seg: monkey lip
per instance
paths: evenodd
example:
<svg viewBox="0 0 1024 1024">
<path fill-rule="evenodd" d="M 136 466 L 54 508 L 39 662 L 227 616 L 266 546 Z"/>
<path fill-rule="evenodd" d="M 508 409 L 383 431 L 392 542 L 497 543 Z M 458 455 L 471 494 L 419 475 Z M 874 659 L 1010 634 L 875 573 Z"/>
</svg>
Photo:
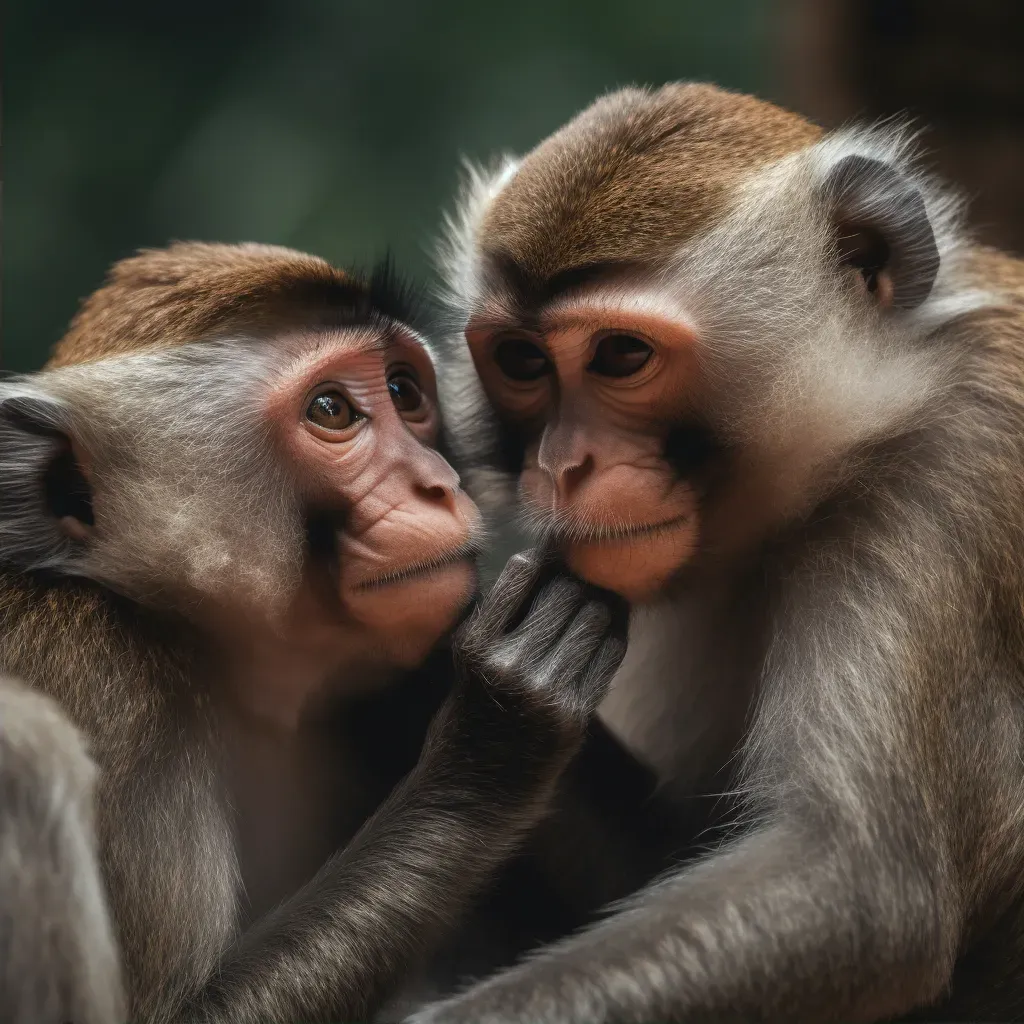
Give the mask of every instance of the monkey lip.
<svg viewBox="0 0 1024 1024">
<path fill-rule="evenodd" d="M 425 560 L 363 580 L 355 588 L 360 591 L 378 590 L 382 588 L 404 584 L 413 581 L 419 581 L 446 569 L 462 564 L 474 565 L 480 551 L 479 544 L 470 541 L 447 553 L 429 560 Z"/>
<path fill-rule="evenodd" d="M 692 518 L 692 513 L 685 513 L 678 516 L 653 523 L 614 527 L 597 527 L 584 534 L 575 533 L 561 537 L 562 543 L 570 545 L 611 544 L 653 535 L 674 528 L 687 522 Z"/>
<path fill-rule="evenodd" d="M 699 528 L 699 515 L 695 509 L 687 514 L 615 531 L 595 531 L 593 539 L 569 538 L 561 551 L 570 571 L 589 582 L 616 592 L 632 603 L 641 603 L 654 598 L 672 574 L 693 558 L 697 548 Z"/>
</svg>

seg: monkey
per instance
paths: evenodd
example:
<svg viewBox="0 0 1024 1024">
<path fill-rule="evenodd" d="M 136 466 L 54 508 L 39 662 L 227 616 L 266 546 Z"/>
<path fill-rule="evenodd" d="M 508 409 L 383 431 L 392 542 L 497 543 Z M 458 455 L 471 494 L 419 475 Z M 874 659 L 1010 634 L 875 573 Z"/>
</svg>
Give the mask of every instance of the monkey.
<svg viewBox="0 0 1024 1024">
<path fill-rule="evenodd" d="M 79 312 L 43 372 L 0 382 L 0 669 L 29 688 L 4 685 L 0 738 L 4 861 L 1 950 L 28 943 L 5 963 L 2 1015 L 17 1022 L 232 1021 L 369 1019 L 400 989 L 404 978 L 449 935 L 461 915 L 543 815 L 625 648 L 625 615 L 617 601 L 529 553 L 515 556 L 446 651 L 439 643 L 464 615 L 475 587 L 481 516 L 439 448 L 441 426 L 433 360 L 406 291 L 385 264 L 366 279 L 292 250 L 266 246 L 180 243 L 123 260 Z M 366 736 L 367 700 L 392 687 L 423 700 L 442 676 L 445 690 L 403 752 L 400 726 Z M 396 750 L 383 771 L 370 756 L 393 742 Z M 63 922 L 54 908 L 74 894 Z"/>
<path fill-rule="evenodd" d="M 417 1024 L 596 1024 L 720 1020 L 1024 1020 L 1024 262 L 971 241 L 961 201 L 924 169 L 909 128 L 891 124 L 824 131 L 800 116 L 752 97 L 693 82 L 611 92 L 527 153 L 470 173 L 441 249 L 454 340 L 442 378 L 454 441 L 494 500 L 519 499 L 525 528 L 557 547 L 574 573 L 631 601 L 630 649 L 598 714 L 657 774 L 666 793 L 714 802 L 718 815 L 699 855 L 612 907 L 594 924 L 411 1016 Z"/>
</svg>

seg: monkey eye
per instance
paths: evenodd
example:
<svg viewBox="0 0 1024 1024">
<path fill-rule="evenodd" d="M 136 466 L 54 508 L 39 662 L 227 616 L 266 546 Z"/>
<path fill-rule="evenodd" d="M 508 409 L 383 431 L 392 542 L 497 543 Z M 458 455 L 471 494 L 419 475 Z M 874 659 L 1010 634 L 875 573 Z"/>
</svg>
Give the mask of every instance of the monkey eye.
<svg viewBox="0 0 1024 1024">
<path fill-rule="evenodd" d="M 626 334 L 610 334 L 600 340 L 587 370 L 608 378 L 624 378 L 638 372 L 648 361 L 653 353 L 651 346 L 639 338 Z"/>
<path fill-rule="evenodd" d="M 415 412 L 423 406 L 423 394 L 419 384 L 408 370 L 393 374 L 388 380 L 387 385 L 394 406 L 401 413 L 410 413 Z"/>
<path fill-rule="evenodd" d="M 512 381 L 527 382 L 535 381 L 548 374 L 551 362 L 538 346 L 524 339 L 508 339 L 499 343 L 494 352 L 494 357 L 501 372 Z"/>
<path fill-rule="evenodd" d="M 362 417 L 342 393 L 334 389 L 321 392 L 313 398 L 306 410 L 306 419 L 322 429 L 336 431 L 345 430 Z"/>
</svg>

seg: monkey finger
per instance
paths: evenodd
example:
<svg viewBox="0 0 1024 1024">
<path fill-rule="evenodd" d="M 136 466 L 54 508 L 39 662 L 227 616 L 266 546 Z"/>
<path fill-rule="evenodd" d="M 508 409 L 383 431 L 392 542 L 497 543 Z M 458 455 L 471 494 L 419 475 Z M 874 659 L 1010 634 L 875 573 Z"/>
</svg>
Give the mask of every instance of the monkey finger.
<svg viewBox="0 0 1024 1024">
<path fill-rule="evenodd" d="M 583 587 L 577 580 L 563 576 L 558 576 L 546 584 L 534 601 L 524 621 L 514 632 L 515 639 L 521 641 L 529 664 L 539 669 L 547 659 L 552 648 L 561 644 L 562 638 L 581 605 L 583 597 Z"/>
<path fill-rule="evenodd" d="M 594 711 L 606 695 L 611 682 L 620 667 L 626 653 L 628 645 L 624 637 L 613 634 L 608 634 L 582 675 L 578 684 L 580 699 L 590 714 Z"/>
<path fill-rule="evenodd" d="M 480 604 L 477 613 L 466 625 L 467 639 L 486 643 L 494 640 L 509 631 L 533 589 L 545 561 L 534 549 L 513 554 L 487 596 Z"/>
<path fill-rule="evenodd" d="M 588 600 L 595 599 L 604 603 L 608 608 L 611 614 L 610 634 L 615 636 L 625 641 L 628 635 L 628 631 L 630 615 L 630 605 L 622 596 L 614 592 L 587 582 L 585 589 L 585 595 Z"/>
<path fill-rule="evenodd" d="M 608 630 L 611 620 L 611 610 L 601 601 L 588 601 L 574 618 L 544 666 L 541 678 L 545 686 L 558 691 L 559 695 L 576 695 L 587 687 L 582 686 L 583 678 L 587 673 L 593 658 Z"/>
</svg>

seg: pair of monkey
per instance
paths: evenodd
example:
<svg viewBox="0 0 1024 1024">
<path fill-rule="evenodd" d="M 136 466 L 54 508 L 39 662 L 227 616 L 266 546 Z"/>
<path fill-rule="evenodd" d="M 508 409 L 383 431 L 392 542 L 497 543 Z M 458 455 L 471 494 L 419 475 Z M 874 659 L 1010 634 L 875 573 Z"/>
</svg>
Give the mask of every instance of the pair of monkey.
<svg viewBox="0 0 1024 1024">
<path fill-rule="evenodd" d="M 2 691 L 4 998 L 26 1019 L 120 1020 L 117 934 L 133 1015 L 154 1020 L 355 1019 L 378 1011 L 543 818 L 553 835 L 585 805 L 569 792 L 592 711 L 657 775 L 660 794 L 684 821 L 694 804 L 712 806 L 724 827 L 708 838 L 699 815 L 679 830 L 700 853 L 586 928 L 449 997 L 414 1010 L 415 1024 L 736 1020 L 1022 1019 L 1024 1004 L 1024 263 L 971 243 L 954 200 L 916 167 L 907 137 L 884 128 L 824 133 L 793 113 L 705 85 L 679 85 L 607 95 L 523 158 L 471 176 L 443 252 L 454 339 L 436 375 L 421 334 L 384 274 L 362 285 L 314 259 L 267 248 L 181 246 L 126 261 L 82 309 L 47 370 L 0 391 L 1 668 L 31 683 Z M 440 452 L 449 454 L 482 504 L 516 498 L 542 550 L 556 550 L 571 576 L 533 555 L 514 559 L 447 651 L 431 649 L 458 617 L 472 589 L 478 515 Z M 416 701 L 440 679 L 440 698 L 405 762 L 373 770 L 396 716 L 359 717 L 381 690 Z M 582 847 L 579 868 L 612 860 L 630 837 L 610 834 Z M 100 766 L 93 824 L 91 770 L 76 728 Z M 626 655 L 619 608 L 609 589 L 632 604 Z"/>
</svg>

